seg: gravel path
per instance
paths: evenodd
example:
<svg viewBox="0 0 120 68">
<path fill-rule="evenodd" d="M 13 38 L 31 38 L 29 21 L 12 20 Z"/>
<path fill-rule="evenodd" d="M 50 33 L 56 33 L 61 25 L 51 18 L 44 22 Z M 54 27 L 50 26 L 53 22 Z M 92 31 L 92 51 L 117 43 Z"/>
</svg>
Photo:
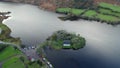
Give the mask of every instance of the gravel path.
<svg viewBox="0 0 120 68">
<path fill-rule="evenodd" d="M 2 68 L 2 62 L 0 62 L 0 68 Z"/>
</svg>

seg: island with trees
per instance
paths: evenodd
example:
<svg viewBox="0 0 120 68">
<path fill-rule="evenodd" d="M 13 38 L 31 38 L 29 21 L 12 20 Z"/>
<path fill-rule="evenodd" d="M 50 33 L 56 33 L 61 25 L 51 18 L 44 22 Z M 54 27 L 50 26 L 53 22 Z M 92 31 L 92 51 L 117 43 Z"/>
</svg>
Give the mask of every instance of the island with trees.
<svg viewBox="0 0 120 68">
<path fill-rule="evenodd" d="M 73 33 L 70 33 L 64 30 L 60 30 L 55 32 L 49 37 L 48 37 L 44 43 L 45 44 L 41 44 L 44 46 L 48 46 L 56 50 L 65 49 L 72 49 L 76 50 L 84 47 L 86 43 L 85 37 L 84 39 L 81 35 L 80 37 L 80 34 L 77 35 Z"/>
</svg>

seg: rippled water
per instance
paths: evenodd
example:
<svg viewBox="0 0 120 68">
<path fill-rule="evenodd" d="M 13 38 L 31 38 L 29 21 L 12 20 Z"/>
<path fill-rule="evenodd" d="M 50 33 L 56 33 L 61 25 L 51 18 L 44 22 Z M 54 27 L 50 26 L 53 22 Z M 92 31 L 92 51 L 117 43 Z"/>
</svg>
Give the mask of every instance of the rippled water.
<svg viewBox="0 0 120 68">
<path fill-rule="evenodd" d="M 57 18 L 58 17 L 62 15 L 60 15 L 55 13 L 42 10 L 41 10 L 35 6 L 26 4 L 7 3 L 1 2 L 0 3 L 0 11 L 11 11 L 12 13 L 11 15 L 12 17 L 5 21 L 3 22 L 6 24 L 11 28 L 12 32 L 12 34 L 11 35 L 15 37 L 20 37 L 23 43 L 23 44 L 30 45 L 36 45 L 41 43 L 42 42 L 55 31 L 63 29 L 68 31 L 79 34 L 78 33 L 82 36 L 86 38 L 87 42 L 86 47 L 82 49 L 76 51 L 70 50 L 65 50 L 57 51 L 46 49 L 47 58 L 48 58 L 55 67 L 56 68 L 120 68 L 120 25 L 116 26 L 106 25 L 108 24 L 103 23 L 103 24 L 93 21 L 77 20 L 79 21 L 62 21 Z"/>
</svg>

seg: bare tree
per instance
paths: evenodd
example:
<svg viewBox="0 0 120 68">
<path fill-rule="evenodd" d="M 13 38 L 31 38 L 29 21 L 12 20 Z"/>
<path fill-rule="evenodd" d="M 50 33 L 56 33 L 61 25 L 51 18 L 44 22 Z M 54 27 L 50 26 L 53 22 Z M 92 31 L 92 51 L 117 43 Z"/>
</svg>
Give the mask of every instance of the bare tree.
<svg viewBox="0 0 120 68">
<path fill-rule="evenodd" d="M 1 24 L 3 20 L 8 18 L 11 17 L 6 15 L 12 13 L 10 12 L 0 12 L 0 22 Z"/>
</svg>

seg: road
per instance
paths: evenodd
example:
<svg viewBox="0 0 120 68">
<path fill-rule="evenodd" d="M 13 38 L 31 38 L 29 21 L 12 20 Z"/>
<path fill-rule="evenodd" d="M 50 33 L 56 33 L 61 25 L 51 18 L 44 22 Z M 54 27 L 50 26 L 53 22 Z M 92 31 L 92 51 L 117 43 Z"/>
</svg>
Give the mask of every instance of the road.
<svg viewBox="0 0 120 68">
<path fill-rule="evenodd" d="M 2 62 L 0 62 L 0 68 L 2 68 Z"/>
<path fill-rule="evenodd" d="M 33 48 L 29 46 L 25 48 L 22 48 L 21 51 L 29 58 L 34 58 L 36 60 L 40 59 L 39 58 L 39 57 L 36 51 L 36 48 Z"/>
</svg>

